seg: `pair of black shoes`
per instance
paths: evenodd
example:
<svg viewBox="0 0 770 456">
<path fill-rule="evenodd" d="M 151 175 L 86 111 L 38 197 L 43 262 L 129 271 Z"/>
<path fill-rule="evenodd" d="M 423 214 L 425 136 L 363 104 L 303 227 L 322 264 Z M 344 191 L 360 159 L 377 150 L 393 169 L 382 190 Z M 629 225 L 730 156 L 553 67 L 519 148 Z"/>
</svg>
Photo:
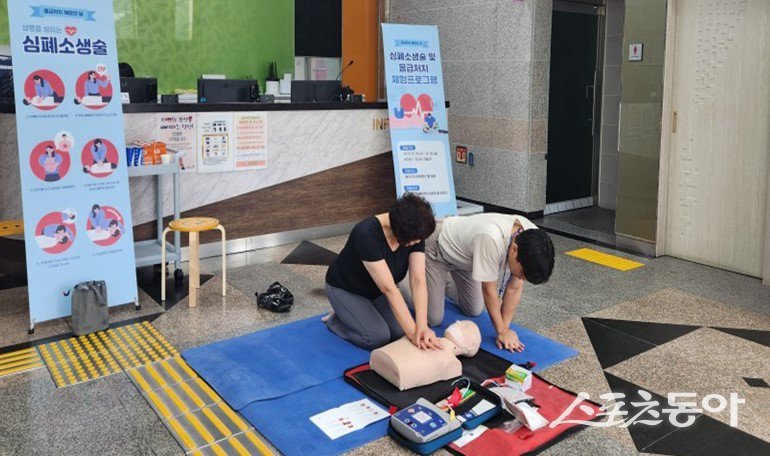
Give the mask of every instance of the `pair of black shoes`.
<svg viewBox="0 0 770 456">
<path fill-rule="evenodd" d="M 258 306 L 276 313 L 284 313 L 289 311 L 294 302 L 294 298 L 291 292 L 285 287 L 278 282 L 275 282 L 269 286 L 266 292 L 262 293 L 256 293 Z"/>
</svg>

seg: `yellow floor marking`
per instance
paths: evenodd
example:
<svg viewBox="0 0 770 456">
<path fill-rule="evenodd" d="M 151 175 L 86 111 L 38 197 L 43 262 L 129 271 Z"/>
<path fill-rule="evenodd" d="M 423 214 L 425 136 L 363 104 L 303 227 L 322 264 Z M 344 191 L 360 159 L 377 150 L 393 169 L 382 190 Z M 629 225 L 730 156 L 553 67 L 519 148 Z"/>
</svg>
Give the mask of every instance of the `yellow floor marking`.
<svg viewBox="0 0 770 456">
<path fill-rule="evenodd" d="M 187 414 L 185 417 L 189 423 L 193 426 L 201 437 L 209 444 L 214 442 L 215 440 L 213 437 L 197 418 L 191 414 Z"/>
<path fill-rule="evenodd" d="M 159 363 L 174 380 L 176 383 L 180 383 L 184 381 L 169 364 L 166 360 L 163 360 Z"/>
<path fill-rule="evenodd" d="M 229 440 L 229 442 L 236 450 L 240 456 L 249 456 L 249 452 L 237 439 L 233 438 Z"/>
<path fill-rule="evenodd" d="M 33 347 L 6 353 L 0 355 L 0 377 L 34 369 L 43 365 L 44 359 L 40 353 Z"/>
<path fill-rule="evenodd" d="M 32 359 L 27 359 L 6 364 L 0 365 L 0 376 L 4 375 L 4 371 L 7 369 L 13 368 L 30 364 L 35 364 L 41 362 L 40 358 L 30 358 Z"/>
<path fill-rule="evenodd" d="M 586 248 L 582 248 L 574 251 L 566 252 L 566 254 L 587 261 L 622 271 L 627 271 L 645 266 L 644 264 L 617 256 Z"/>
<path fill-rule="evenodd" d="M 181 357 L 176 357 L 175 359 L 177 364 L 192 378 L 197 377 L 197 375 Z"/>
<path fill-rule="evenodd" d="M 176 433 L 181 439 L 186 447 L 187 450 L 192 450 L 197 448 L 194 443 L 183 427 L 179 424 L 177 420 L 172 418 L 168 420 L 168 423 L 173 429 Z"/>
<path fill-rule="evenodd" d="M 227 454 L 219 445 L 215 443 L 211 447 L 216 455 L 219 456 L 227 456 Z"/>
<path fill-rule="evenodd" d="M 201 452 L 196 450 L 191 453 L 192 456 L 203 456 L 203 452 L 202 454 Z"/>
<path fill-rule="evenodd" d="M 0 371 L 0 376 L 10 375 L 15 373 L 27 371 L 45 365 L 40 361 L 35 363 L 16 368 L 8 369 Z"/>
<path fill-rule="evenodd" d="M 189 411 L 188 407 L 184 403 L 176 394 L 170 387 L 164 387 L 163 391 L 174 403 L 181 412 L 185 412 Z"/>
<path fill-rule="evenodd" d="M 214 425 L 224 436 L 228 436 L 232 435 L 232 430 L 231 432 L 224 423 L 208 408 L 201 409 L 203 413 Z"/>
<path fill-rule="evenodd" d="M 262 455 L 268 456 L 272 456 L 273 452 L 255 435 L 253 431 L 249 431 L 245 433 L 245 434 L 248 439 L 255 445 Z"/>
<path fill-rule="evenodd" d="M 37 358 L 39 355 L 35 352 L 28 352 L 20 354 L 17 352 L 12 352 L 13 356 L 11 356 L 0 359 L 0 366 L 5 365 L 5 363 L 14 362 L 14 361 Z"/>
<path fill-rule="evenodd" d="M 221 401 L 218 405 L 221 410 L 234 422 L 236 426 L 238 426 L 243 432 L 249 428 L 232 410 L 229 406 L 222 402 Z"/>
<path fill-rule="evenodd" d="M 173 416 L 173 415 L 168 409 L 162 402 L 155 392 L 151 391 L 147 392 L 148 396 L 160 411 L 164 419 L 167 419 Z"/>
<path fill-rule="evenodd" d="M 196 377 L 196 383 L 206 392 L 213 402 L 220 402 L 221 400 L 219 396 L 202 380 L 201 379 Z"/>
<path fill-rule="evenodd" d="M 11 352 L 0 355 L 0 362 L 1 362 L 7 358 L 9 358 L 26 354 L 30 354 L 31 355 L 35 353 L 35 348 L 26 348 L 28 349 L 23 349 L 16 351 Z"/>
<path fill-rule="evenodd" d="M 162 378 L 155 370 L 152 365 L 148 365 L 147 364 L 146 369 L 150 374 L 156 381 L 160 387 L 166 386 L 168 384 Z"/>
<path fill-rule="evenodd" d="M 205 402 L 193 391 L 187 383 L 179 383 L 180 386 L 191 400 L 195 403 L 198 408 L 201 408 L 205 406 Z"/>
<path fill-rule="evenodd" d="M 147 392 L 151 391 L 151 388 L 147 382 L 138 370 L 129 370 L 128 373 L 132 378 L 136 380 L 136 381 L 140 386 L 143 391 Z"/>
</svg>

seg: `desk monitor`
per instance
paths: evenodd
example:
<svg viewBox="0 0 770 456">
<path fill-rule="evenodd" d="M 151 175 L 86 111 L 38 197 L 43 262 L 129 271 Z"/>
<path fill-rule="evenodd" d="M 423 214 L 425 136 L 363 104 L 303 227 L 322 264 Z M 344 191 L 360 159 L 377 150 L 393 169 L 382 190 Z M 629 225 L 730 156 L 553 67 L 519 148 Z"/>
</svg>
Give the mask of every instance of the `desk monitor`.
<svg viewBox="0 0 770 456">
<path fill-rule="evenodd" d="M 317 80 L 313 81 L 303 80 L 293 80 L 291 83 L 291 103 L 312 102 L 326 102 L 339 101 L 339 95 L 341 91 L 341 82 L 337 80 Z"/>
<path fill-rule="evenodd" d="M 258 84 L 256 80 L 216 79 L 206 79 L 200 78 L 198 81 L 198 103 L 205 103 L 244 102 L 252 102 L 257 101 L 258 94 Z"/>
<path fill-rule="evenodd" d="M 157 85 L 157 78 L 135 77 L 120 77 L 120 91 L 129 93 L 129 99 L 130 103 L 157 103 L 157 96 L 158 92 Z"/>
</svg>

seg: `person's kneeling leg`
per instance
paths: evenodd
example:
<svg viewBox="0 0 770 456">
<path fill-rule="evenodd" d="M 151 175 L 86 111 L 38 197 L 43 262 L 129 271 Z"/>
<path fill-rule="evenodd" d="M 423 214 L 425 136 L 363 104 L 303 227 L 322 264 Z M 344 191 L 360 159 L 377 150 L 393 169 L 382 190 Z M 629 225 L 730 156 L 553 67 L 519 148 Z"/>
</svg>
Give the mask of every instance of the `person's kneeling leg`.
<svg viewBox="0 0 770 456">
<path fill-rule="evenodd" d="M 335 314 L 326 322 L 329 329 L 337 335 L 359 347 L 370 350 L 386 344 L 391 341 L 391 332 L 387 323 L 372 301 L 362 296 L 326 284 L 326 292 Z"/>
<path fill-rule="evenodd" d="M 460 271 L 452 271 L 452 277 L 457 289 L 458 301 L 457 303 L 461 310 L 464 314 L 473 317 L 479 316 L 485 310 L 485 305 L 482 290 L 481 283 L 472 279 L 470 272 Z"/>
</svg>

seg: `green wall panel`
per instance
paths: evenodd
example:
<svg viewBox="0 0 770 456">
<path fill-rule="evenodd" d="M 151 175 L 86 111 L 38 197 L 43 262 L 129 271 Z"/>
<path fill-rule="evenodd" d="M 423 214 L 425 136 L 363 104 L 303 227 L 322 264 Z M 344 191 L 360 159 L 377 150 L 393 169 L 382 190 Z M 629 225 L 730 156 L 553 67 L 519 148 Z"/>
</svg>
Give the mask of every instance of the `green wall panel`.
<svg viewBox="0 0 770 456">
<path fill-rule="evenodd" d="M 279 73 L 294 71 L 294 0 L 114 0 L 119 60 L 130 63 L 138 76 L 153 76 L 159 78 L 159 91 L 166 93 L 178 89 L 195 89 L 197 78 L 202 74 L 224 74 L 229 78 L 240 78 L 247 76 L 258 78 L 263 89 L 269 61 L 276 60 Z M 7 0 L 0 0 L 0 44 L 8 44 Z"/>
</svg>

